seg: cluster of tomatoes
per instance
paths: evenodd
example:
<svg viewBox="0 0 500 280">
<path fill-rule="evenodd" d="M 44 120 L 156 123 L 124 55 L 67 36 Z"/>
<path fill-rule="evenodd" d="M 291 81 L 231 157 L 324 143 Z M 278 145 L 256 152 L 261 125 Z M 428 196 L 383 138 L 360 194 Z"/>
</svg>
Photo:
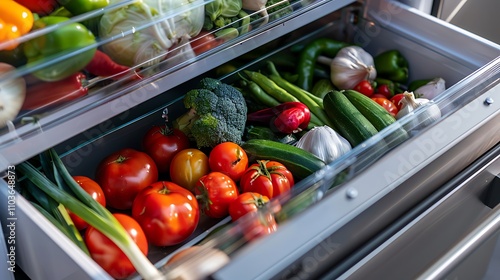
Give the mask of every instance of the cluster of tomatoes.
<svg viewBox="0 0 500 280">
<path fill-rule="evenodd" d="M 149 245 L 160 246 L 169 246 L 178 244 L 188 239 L 194 232 L 202 215 L 211 218 L 223 218 L 229 216 L 235 221 L 250 212 L 255 212 L 268 203 L 270 199 L 290 190 L 294 183 L 293 175 L 285 166 L 276 161 L 258 160 L 250 162 L 245 150 L 234 142 L 225 142 L 216 146 L 207 153 L 192 147 L 188 138 L 180 131 L 163 126 L 154 126 L 144 136 L 142 150 L 127 148 L 115 152 L 102 159 L 96 170 L 95 180 L 81 176 L 74 176 L 75 180 L 95 199 L 113 212 L 119 221 L 136 242 L 143 253 L 147 255 Z M 99 232 L 86 224 L 83 220 L 71 214 L 79 230 L 85 230 L 85 240 L 92 258 L 114 278 L 121 279 L 129 276 L 136 271 L 130 262 L 117 246 Z M 273 216 L 270 214 L 246 225 L 244 237 L 250 240 L 273 232 L 278 228 Z"/>
</svg>

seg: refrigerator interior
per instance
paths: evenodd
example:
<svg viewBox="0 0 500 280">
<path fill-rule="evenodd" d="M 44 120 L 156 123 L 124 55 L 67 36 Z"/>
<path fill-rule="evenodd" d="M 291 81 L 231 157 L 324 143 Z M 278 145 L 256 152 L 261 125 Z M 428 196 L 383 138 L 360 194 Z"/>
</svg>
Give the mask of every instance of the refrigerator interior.
<svg viewBox="0 0 500 280">
<path fill-rule="evenodd" d="M 494 44 L 393 1 L 367 1 L 366 6 L 352 5 L 332 13 L 327 12 L 309 25 L 300 26 L 300 16 L 285 23 L 298 25 L 290 34 L 269 35 L 273 40 L 262 39 L 262 34 L 251 34 L 236 45 L 229 45 L 202 56 L 200 60 L 173 70 L 166 70 L 157 81 L 153 80 L 137 93 L 152 92 L 152 96 L 128 95 L 124 92 L 118 105 L 118 110 L 94 116 L 77 129 L 71 129 L 56 147 L 71 173 L 94 177 L 95 167 L 103 157 L 118 149 L 126 147 L 140 148 L 140 138 L 151 125 L 161 123 L 161 113 L 167 107 L 171 120 L 183 112 L 182 98 L 186 91 L 195 87 L 201 77 L 214 75 L 211 70 L 233 58 L 244 57 L 247 50 L 254 50 L 261 58 L 247 61 L 238 69 L 257 69 L 268 59 L 287 51 L 292 46 L 325 36 L 358 44 L 374 55 L 388 49 L 399 49 L 410 62 L 410 79 L 420 79 L 439 76 L 446 80 L 448 89 L 436 102 L 443 112 L 443 119 L 449 118 L 448 127 L 457 114 L 463 114 L 466 103 L 472 104 L 465 112 L 475 112 L 485 95 L 491 90 L 494 96 L 499 96 L 498 81 L 500 62 L 495 60 L 500 48 Z M 411 124 L 411 118 L 407 118 L 383 131 L 360 147 L 297 184 L 291 194 L 279 199 L 283 209 L 277 213 L 271 206 L 265 210 L 281 217 L 280 234 L 252 244 L 241 244 L 241 223 L 226 228 L 212 237 L 207 246 L 223 248 L 229 243 L 235 245 L 227 252 L 237 260 L 216 276 L 229 279 L 244 260 L 253 259 L 258 262 L 255 255 L 266 244 L 273 244 L 279 237 L 296 235 L 295 218 L 305 219 L 310 209 L 321 207 L 329 200 L 348 200 L 344 192 L 354 185 L 361 198 L 353 205 L 340 202 L 339 207 L 346 206 L 328 219 L 336 236 L 342 236 L 345 247 L 337 250 L 333 257 L 339 262 L 384 226 L 393 222 L 400 213 L 407 210 L 434 191 L 455 172 L 465 167 L 460 164 L 450 168 L 449 158 L 438 153 L 418 162 L 408 164 L 410 172 L 403 174 L 398 170 L 396 178 L 374 183 L 375 190 L 369 191 L 362 175 L 374 171 L 387 160 L 409 152 L 403 145 L 414 145 L 438 129 L 417 132 L 406 142 L 392 141 L 388 147 L 380 148 L 376 143 L 382 139 L 390 139 L 397 127 Z M 44 239 L 21 249 L 19 263 L 29 275 L 54 276 L 46 271 L 46 264 L 34 265 L 47 250 L 55 251 L 56 259 L 69 265 L 57 272 L 57 278 L 70 277 L 97 278 L 109 276 L 62 235 L 32 207 L 19 196 L 19 212 L 24 218 L 26 235 L 20 238 L 28 240 L 35 231 Z M 479 142 L 476 136 L 466 135 L 464 142 L 481 143 L 473 155 L 458 153 L 464 146 L 455 147 L 453 160 L 460 160 L 465 165 L 494 145 L 500 134 L 493 124 L 498 118 L 494 106 L 476 119 L 485 118 L 484 134 L 489 136 L 489 143 Z M 167 248 L 151 248 L 149 258 L 161 267 L 176 250 L 193 245 L 203 239 L 211 230 L 229 222 L 228 218 L 220 220 L 202 219 L 196 233 L 185 243 Z M 433 159 L 435 165 L 446 164 L 448 172 L 428 187 L 421 172 Z M 10 154 L 19 153 L 19 161 L 29 156 L 22 149 L 32 141 L 44 139 L 42 146 L 51 147 L 55 136 L 44 137 L 35 127 L 34 138 L 10 149 Z M 256 276 L 265 278 L 283 271 L 283 267 L 294 267 L 294 261 L 285 259 L 273 269 Z M 348 234 L 374 217 L 378 224 L 370 223 L 364 233 L 348 238 Z M 200 69 L 174 86 L 164 86 L 172 79 L 192 71 L 194 66 Z M 71 118 L 53 126 L 56 131 L 70 127 L 75 121 Z M 308 244 L 288 257 L 295 258 L 312 249 Z M 412 186 L 415 190 L 399 185 L 415 176 Z M 234 81 L 235 72 L 220 78 L 227 82 Z M 71 110 L 82 105 L 75 102 L 61 111 Z M 441 132 L 447 124 L 444 119 L 437 126 Z M 391 210 L 387 212 L 388 202 L 397 201 Z M 341 6 L 350 1 L 329 1 Z M 444 31 L 451 35 L 448 39 L 441 38 Z M 384 217 L 374 215 L 384 212 L 391 214 Z M 463 131 L 457 129 L 457 138 L 461 138 Z M 104 100 L 100 107 L 109 108 Z M 85 117 L 93 111 L 81 112 Z M 471 54 L 471 47 L 479 50 Z M 281 243 L 277 242 L 276 248 L 280 249 Z M 96 99 L 90 98 L 85 102 L 91 102 Z M 294 273 L 292 269 L 283 274 Z M 49 121 L 47 129 L 52 129 Z M 439 147 L 446 151 L 449 147 Z M 322 242 L 319 238 L 313 242 Z"/>
</svg>

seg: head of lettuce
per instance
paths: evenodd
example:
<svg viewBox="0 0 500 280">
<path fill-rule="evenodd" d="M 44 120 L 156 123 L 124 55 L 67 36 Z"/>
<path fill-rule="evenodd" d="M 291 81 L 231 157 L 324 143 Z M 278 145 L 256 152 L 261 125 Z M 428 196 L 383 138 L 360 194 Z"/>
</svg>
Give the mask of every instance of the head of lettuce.
<svg viewBox="0 0 500 280">
<path fill-rule="evenodd" d="M 147 66 L 156 64 L 165 59 L 171 49 L 175 46 L 185 45 L 189 47 L 188 40 L 200 32 L 204 22 L 204 0 L 138 0 L 130 4 L 106 11 L 101 18 L 99 28 L 99 39 L 105 42 L 102 46 L 102 50 L 107 54 L 117 63 L 128 66 Z M 122 0 L 112 0 L 111 4 L 118 3 Z"/>
</svg>

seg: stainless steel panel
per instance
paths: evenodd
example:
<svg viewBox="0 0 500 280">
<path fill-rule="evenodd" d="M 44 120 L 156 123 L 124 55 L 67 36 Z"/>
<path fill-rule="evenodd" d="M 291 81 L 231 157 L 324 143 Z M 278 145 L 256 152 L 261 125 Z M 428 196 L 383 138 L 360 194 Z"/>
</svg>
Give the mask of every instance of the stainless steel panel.
<svg viewBox="0 0 500 280">
<path fill-rule="evenodd" d="M 500 233 L 500 198 L 498 190 L 500 186 L 500 145 L 493 149 L 487 154 L 488 162 L 479 162 L 479 168 L 475 164 L 459 174 L 460 180 L 451 182 L 443 188 L 453 187 L 451 191 L 366 257 L 338 278 L 341 279 L 366 279 L 370 277 L 378 279 L 482 279 L 486 274 L 487 269 Z M 496 194 L 495 205 L 486 206 L 485 202 L 494 187 Z"/>
</svg>

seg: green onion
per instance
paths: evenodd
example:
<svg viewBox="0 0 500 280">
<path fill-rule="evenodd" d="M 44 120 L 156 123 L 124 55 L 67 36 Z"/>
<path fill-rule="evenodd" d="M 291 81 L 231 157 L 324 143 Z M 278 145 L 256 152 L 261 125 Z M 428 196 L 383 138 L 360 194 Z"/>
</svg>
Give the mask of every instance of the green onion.
<svg viewBox="0 0 500 280">
<path fill-rule="evenodd" d="M 125 254 L 129 259 L 143 279 L 162 279 L 161 273 L 149 260 L 142 252 L 137 245 L 124 229 L 114 216 L 104 207 L 98 203 L 94 204 L 96 208 L 90 208 L 79 200 L 58 187 L 44 175 L 38 171 L 35 167 L 28 162 L 23 162 L 17 166 L 19 171 L 23 174 L 40 189 L 56 201 L 62 204 L 71 211 L 113 241 Z"/>
</svg>

